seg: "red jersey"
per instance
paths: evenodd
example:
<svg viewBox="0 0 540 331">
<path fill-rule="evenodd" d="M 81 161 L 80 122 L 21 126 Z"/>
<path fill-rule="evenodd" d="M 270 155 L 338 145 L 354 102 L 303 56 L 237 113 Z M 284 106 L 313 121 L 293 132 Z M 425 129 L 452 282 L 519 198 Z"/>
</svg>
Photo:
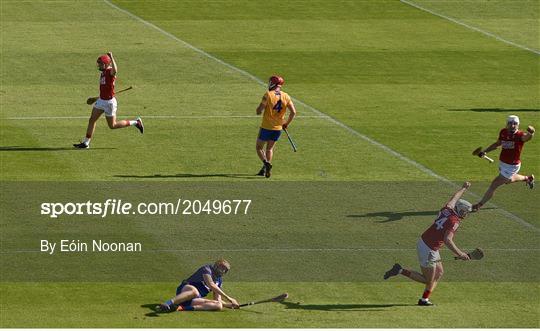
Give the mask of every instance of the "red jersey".
<svg viewBox="0 0 540 331">
<path fill-rule="evenodd" d="M 499 160 L 505 163 L 515 165 L 521 163 L 520 156 L 524 143 L 522 139 L 524 132 L 519 130 L 514 133 L 509 132 L 505 127 L 500 132 L 498 138 L 501 142 L 502 149 L 500 155 Z"/>
<path fill-rule="evenodd" d="M 112 68 L 109 68 L 101 72 L 100 81 L 100 99 L 107 100 L 108 100 L 112 99 L 115 95 L 114 88 L 115 84 L 116 76 L 111 74 Z"/>
<path fill-rule="evenodd" d="M 440 249 L 444 244 L 444 236 L 447 231 L 454 232 L 458 229 L 461 220 L 456 213 L 452 209 L 447 207 L 443 207 L 440 211 L 437 218 L 432 225 L 423 233 L 421 237 L 425 244 L 433 250 L 436 251 Z"/>
</svg>

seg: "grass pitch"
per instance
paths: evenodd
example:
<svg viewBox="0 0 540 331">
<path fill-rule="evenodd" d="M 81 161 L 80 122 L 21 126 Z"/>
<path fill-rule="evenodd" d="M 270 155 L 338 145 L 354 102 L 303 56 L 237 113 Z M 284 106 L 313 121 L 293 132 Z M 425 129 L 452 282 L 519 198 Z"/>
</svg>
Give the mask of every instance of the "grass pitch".
<svg viewBox="0 0 540 331">
<path fill-rule="evenodd" d="M 501 42 L 398 1 L 289 1 L 276 10 L 265 2 L 177 1 L 95 1 L 1 1 L 2 71 L 0 134 L 2 170 L 1 327 L 539 327 L 539 218 L 538 190 L 530 191 L 516 184 L 501 188 L 493 201 L 497 206 L 466 218 L 455 240 L 461 248 L 484 247 L 486 259 L 469 263 L 454 262 L 448 250 L 443 251 L 446 275 L 432 297 L 438 306 L 428 310 L 414 306 L 423 286 L 401 279 L 382 282 L 382 273 L 396 261 L 416 267 L 415 241 L 455 188 L 434 173 L 454 182 L 473 181 L 472 194 L 481 195 L 497 169 L 469 154 L 476 147 L 491 144 L 510 113 L 519 115 L 523 125 L 539 126 L 539 55 Z M 108 198 L 122 198 L 126 201 L 171 201 L 180 198 L 218 199 L 240 197 L 254 200 L 250 214 L 236 217 L 125 216 L 102 219 L 86 216 L 51 219 L 38 213 L 43 201 L 102 201 Z M 224 256 L 234 264 L 224 288 L 241 301 L 251 301 L 288 291 L 291 297 L 283 304 L 267 304 L 233 312 L 153 315 L 148 307 L 171 296 L 178 282 L 200 265 Z M 418 5 L 538 50 L 538 1 L 471 2 L 414 1 Z M 274 72 L 285 76 L 284 90 L 296 98 L 299 116 L 290 129 L 301 150 L 293 154 L 284 138 L 278 143 L 272 180 L 251 176 L 260 168 L 253 147 L 260 119 L 252 116 L 265 88 L 246 73 L 263 81 Z M 114 53 L 119 65 L 118 89 L 132 85 L 135 89 L 119 96 L 119 119 L 142 115 L 147 130 L 142 137 L 135 129 L 109 130 L 101 120 L 90 150 L 76 151 L 69 147 L 83 135 L 90 109 L 83 102 L 97 91 L 96 57 L 107 50 Z M 68 253 L 52 255 L 38 252 L 40 239 L 94 239 L 140 241 L 145 246 L 142 253 Z M 522 172 L 540 174 L 540 146 L 535 139 L 524 147 Z M 365 135 L 399 153 L 398 157 L 361 135 Z"/>
</svg>

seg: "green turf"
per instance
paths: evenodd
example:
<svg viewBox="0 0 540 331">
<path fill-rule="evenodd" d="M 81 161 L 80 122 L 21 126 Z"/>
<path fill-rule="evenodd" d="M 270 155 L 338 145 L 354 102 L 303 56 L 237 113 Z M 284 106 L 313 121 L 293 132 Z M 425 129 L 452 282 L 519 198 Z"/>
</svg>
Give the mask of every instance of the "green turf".
<svg viewBox="0 0 540 331">
<path fill-rule="evenodd" d="M 430 224 L 447 195 L 445 185 L 432 182 L 416 183 L 319 182 L 303 183 L 301 192 L 296 182 L 269 183 L 263 186 L 258 183 L 174 183 L 57 183 L 53 189 L 48 183 L 25 183 L 4 184 L 2 205 L 11 206 L 11 210 L 5 212 L 2 279 L 13 281 L 115 281 L 120 278 L 129 281 L 154 280 L 176 282 L 177 278 L 192 271 L 217 255 L 226 255 L 234 261 L 235 269 L 243 271 L 233 276 L 232 280 L 378 281 L 382 272 L 394 261 L 415 265 L 415 244 L 419 234 Z M 529 271 L 538 269 L 538 233 L 501 217 L 497 210 L 488 210 L 484 213 L 471 215 L 462 225 L 457 242 L 467 250 L 481 245 L 491 258 L 473 265 L 453 263 L 448 279 L 463 281 L 473 278 L 479 281 L 538 281 L 538 273 Z M 178 199 L 252 199 L 248 214 L 230 215 L 139 215 L 130 213 L 126 216 L 62 215 L 55 218 L 40 214 L 42 202 L 102 202 L 109 198 L 133 203 L 157 201 L 174 202 Z M 139 253 L 60 253 L 51 255 L 37 251 L 42 239 L 57 242 L 63 239 L 89 242 L 93 240 L 141 242 L 145 249 Z M 423 194 L 428 194 L 432 200 L 416 199 Z M 304 274 L 302 270 L 313 270 L 318 272 Z M 126 274 L 129 268 L 140 271 Z M 84 200 L 71 198 L 85 196 Z M 394 201 L 389 207 L 388 200 Z"/>
<path fill-rule="evenodd" d="M 457 19 L 464 23 L 485 31 L 507 40 L 539 51 L 540 49 L 540 2 L 537 0 L 525 0 L 517 1 L 495 0 L 487 1 L 463 0 L 459 1 L 459 6 L 456 5 L 456 1 L 414 0 L 413 3 L 443 15 Z"/>
<path fill-rule="evenodd" d="M 396 1 L 286 1 L 275 11 L 270 3 L 250 1 L 113 1 L 117 5 L 164 30 L 153 29 L 100 1 L 1 1 L 0 151 L 2 188 L 1 205 L 1 327 L 539 327 L 539 245 L 540 209 L 537 192 L 516 184 L 501 188 L 493 202 L 531 225 L 532 229 L 493 207 L 465 219 L 455 241 L 464 248 L 484 247 L 486 260 L 468 263 L 454 262 L 448 250 L 443 250 L 446 275 L 432 298 L 439 306 L 427 311 L 413 306 L 423 287 L 405 280 L 382 282 L 381 274 L 396 261 L 415 267 L 415 241 L 455 188 L 420 169 L 418 164 L 457 183 L 472 179 L 472 192 L 482 195 L 497 168 L 469 155 L 472 148 L 493 142 L 508 113 L 519 114 L 523 124 L 540 127 L 540 61 L 538 55 L 514 47 Z M 292 296 L 286 305 L 261 305 L 244 311 L 146 316 L 151 310 L 140 305 L 154 304 L 171 296 L 177 282 L 201 265 L 222 256 L 229 258 L 234 266 L 225 284 L 227 290 L 244 302 L 289 291 Z M 247 216 L 118 216 L 101 219 L 89 216 L 50 218 L 39 214 L 40 203 L 116 199 L 133 202 L 166 201 L 182 198 L 223 199 L 235 196 L 253 199 L 253 209 Z M 300 150 L 294 154 L 283 138 L 277 145 L 273 175 L 270 181 L 252 176 L 260 167 L 253 148 L 260 119 L 252 117 L 265 88 L 242 73 L 197 52 L 163 33 L 164 31 L 262 80 L 277 72 L 286 78 L 284 89 L 296 98 L 299 117 L 290 128 Z M 537 1 L 496 1 L 477 7 L 470 1 L 416 1 L 423 6 L 532 47 L 537 47 Z M 98 73 L 93 63 L 99 54 L 111 50 L 119 61 L 118 89 L 131 85 L 135 88 L 119 96 L 119 118 L 143 116 L 147 130 L 142 137 L 135 129 L 109 130 L 101 119 L 90 150 L 80 151 L 69 148 L 83 136 L 90 108 L 83 101 L 97 93 Z M 40 239 L 141 241 L 145 249 L 139 253 L 66 253 L 51 255 L 37 252 Z M 539 143 L 535 140 L 525 145 L 522 171 L 540 173 Z M 362 138 L 359 131 L 419 164 L 409 162 Z M 310 106 L 336 119 L 357 133 L 318 115 Z"/>
<path fill-rule="evenodd" d="M 300 282 L 278 283 L 234 282 L 227 287 L 236 295 L 256 300 L 274 296 L 286 290 L 292 298 L 281 304 L 267 304 L 254 306 L 237 311 L 226 311 L 218 313 L 195 312 L 191 313 L 154 314 L 151 308 L 172 290 L 169 283 L 5 283 L 0 288 L 9 297 L 19 299 L 2 306 L 2 327 L 21 325 L 28 327 L 118 327 L 144 328 L 167 327 L 171 328 L 202 327 L 221 328 L 225 327 L 250 328 L 268 327 L 281 328 L 285 327 L 314 328 L 326 326 L 364 328 L 372 327 L 385 328 L 393 327 L 424 328 L 434 328 L 444 326 L 463 328 L 474 327 L 539 327 L 538 322 L 530 319 L 539 309 L 538 302 L 524 306 L 523 301 L 533 293 L 539 294 L 539 286 L 528 283 L 506 283 L 458 282 L 441 284 L 433 300 L 437 300 L 438 306 L 426 308 L 414 306 L 409 297 L 417 295 L 421 288 L 402 282 L 384 284 L 372 283 L 304 283 Z M 493 310 L 506 312 L 504 314 L 493 314 Z"/>
</svg>

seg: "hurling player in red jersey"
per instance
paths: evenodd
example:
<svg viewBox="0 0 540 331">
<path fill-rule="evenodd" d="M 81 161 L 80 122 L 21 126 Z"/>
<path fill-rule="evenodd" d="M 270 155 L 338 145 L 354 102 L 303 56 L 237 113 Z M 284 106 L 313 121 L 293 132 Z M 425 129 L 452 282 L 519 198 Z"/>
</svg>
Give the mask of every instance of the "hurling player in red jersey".
<svg viewBox="0 0 540 331">
<path fill-rule="evenodd" d="M 400 274 L 415 281 L 425 284 L 425 288 L 422 297 L 418 300 L 418 305 L 423 306 L 429 306 L 433 305 L 429 298 L 443 274 L 443 267 L 439 251 L 445 244 L 460 260 L 471 260 L 468 255 L 457 247 L 453 240 L 454 235 L 460 224 L 461 220 L 465 218 L 472 208 L 470 203 L 460 198 L 470 186 L 470 182 L 465 182 L 462 186 L 450 199 L 440 211 L 435 221 L 421 236 L 417 243 L 417 252 L 422 273 L 413 270 L 404 268 L 400 264 L 396 264 L 384 274 L 384 280 Z"/>
<path fill-rule="evenodd" d="M 107 122 L 110 129 L 117 129 L 132 126 L 136 127 L 142 134 L 144 131 L 144 127 L 141 119 L 139 118 L 132 120 L 123 120 L 117 121 L 116 119 L 117 103 L 114 90 L 117 73 L 117 65 L 111 51 L 105 55 L 100 56 L 97 60 L 97 64 L 98 68 L 101 72 L 100 79 L 100 95 L 98 99 L 95 103 L 89 120 L 86 135 L 82 142 L 72 145 L 76 148 L 84 149 L 89 147 L 95 129 L 96 123 L 100 116 L 105 113 Z"/>
<path fill-rule="evenodd" d="M 524 143 L 532 139 L 534 135 L 535 131 L 534 127 L 528 125 L 527 132 L 519 131 L 519 120 L 518 116 L 512 115 L 507 118 L 507 125 L 499 132 L 499 136 L 497 141 L 479 153 L 479 157 L 483 157 L 487 153 L 501 146 L 502 148 L 499 159 L 499 175 L 493 179 L 492 183 L 485 193 L 481 201 L 473 206 L 473 211 L 478 211 L 485 203 L 491 199 L 496 189 L 501 185 L 516 182 L 524 181 L 531 190 L 534 186 L 534 175 L 525 176 L 518 174 L 521 166 L 520 156 Z"/>
</svg>

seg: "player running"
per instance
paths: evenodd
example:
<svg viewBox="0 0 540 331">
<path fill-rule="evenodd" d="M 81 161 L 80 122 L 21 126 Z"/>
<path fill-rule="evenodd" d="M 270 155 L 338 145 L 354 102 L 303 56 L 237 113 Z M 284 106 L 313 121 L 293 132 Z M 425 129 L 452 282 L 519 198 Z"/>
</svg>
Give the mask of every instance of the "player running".
<svg viewBox="0 0 540 331">
<path fill-rule="evenodd" d="M 224 259 L 220 259 L 213 264 L 208 264 L 201 267 L 192 275 L 188 278 L 182 281 L 176 290 L 176 296 L 162 304 L 157 306 L 156 310 L 160 312 L 185 311 L 203 310 L 208 311 L 218 311 L 224 308 L 239 308 L 238 302 L 233 298 L 229 296 L 221 289 L 222 283 L 222 278 L 230 269 L 230 263 Z M 214 300 L 204 299 L 210 292 L 213 292 Z M 223 297 L 229 302 L 222 302 Z"/>
<path fill-rule="evenodd" d="M 454 235 L 458 228 L 462 219 L 464 219 L 471 210 L 471 204 L 465 200 L 460 199 L 464 193 L 470 186 L 470 182 L 465 182 L 440 211 L 435 221 L 421 236 L 417 243 L 417 252 L 422 273 L 409 269 L 405 269 L 401 265 L 396 263 L 393 267 L 384 274 L 384 279 L 401 274 L 415 281 L 425 284 L 425 288 L 422 297 L 418 300 L 418 305 L 423 306 L 429 306 L 433 305 L 429 298 L 443 274 L 443 267 L 439 251 L 445 244 L 460 260 L 470 260 L 469 256 L 457 247 L 453 240 Z"/>
<path fill-rule="evenodd" d="M 480 202 L 472 206 L 472 210 L 477 211 L 488 201 L 492 198 L 496 189 L 501 185 L 516 182 L 524 181 L 531 190 L 534 186 L 534 175 L 525 176 L 518 174 L 521 166 L 520 156 L 524 143 L 532 139 L 534 135 L 535 131 L 534 127 L 528 125 L 527 132 L 518 130 L 520 121 L 518 116 L 512 115 L 507 118 L 506 127 L 501 130 L 497 141 L 479 153 L 478 156 L 482 158 L 485 154 L 502 146 L 502 149 L 499 158 L 499 175 L 495 177 Z"/>
<path fill-rule="evenodd" d="M 279 76 L 272 76 L 269 80 L 268 90 L 264 95 L 261 102 L 256 110 L 257 115 L 263 113 L 263 117 L 256 145 L 256 149 L 258 156 L 263 163 L 263 166 L 257 175 L 269 178 L 271 175 L 273 152 L 274 147 L 281 134 L 281 130 L 287 128 L 293 120 L 296 114 L 296 109 L 289 95 L 281 90 L 281 87 L 284 83 L 284 79 Z M 287 121 L 283 122 L 287 108 L 289 111 L 289 115 Z"/>
<path fill-rule="evenodd" d="M 139 130 L 141 134 L 144 132 L 144 127 L 141 118 L 139 117 L 134 120 L 125 120 L 117 121 L 116 119 L 117 103 L 114 90 L 118 67 L 115 60 L 111 52 L 109 52 L 105 55 L 100 56 L 97 60 L 97 64 L 98 68 L 101 72 L 100 79 L 100 95 L 93 108 L 89 120 L 85 137 L 81 143 L 72 145 L 76 148 L 85 149 L 89 148 L 95 129 L 96 123 L 100 116 L 105 113 L 107 122 L 110 129 L 117 129 L 131 126 L 135 126 Z"/>
</svg>

